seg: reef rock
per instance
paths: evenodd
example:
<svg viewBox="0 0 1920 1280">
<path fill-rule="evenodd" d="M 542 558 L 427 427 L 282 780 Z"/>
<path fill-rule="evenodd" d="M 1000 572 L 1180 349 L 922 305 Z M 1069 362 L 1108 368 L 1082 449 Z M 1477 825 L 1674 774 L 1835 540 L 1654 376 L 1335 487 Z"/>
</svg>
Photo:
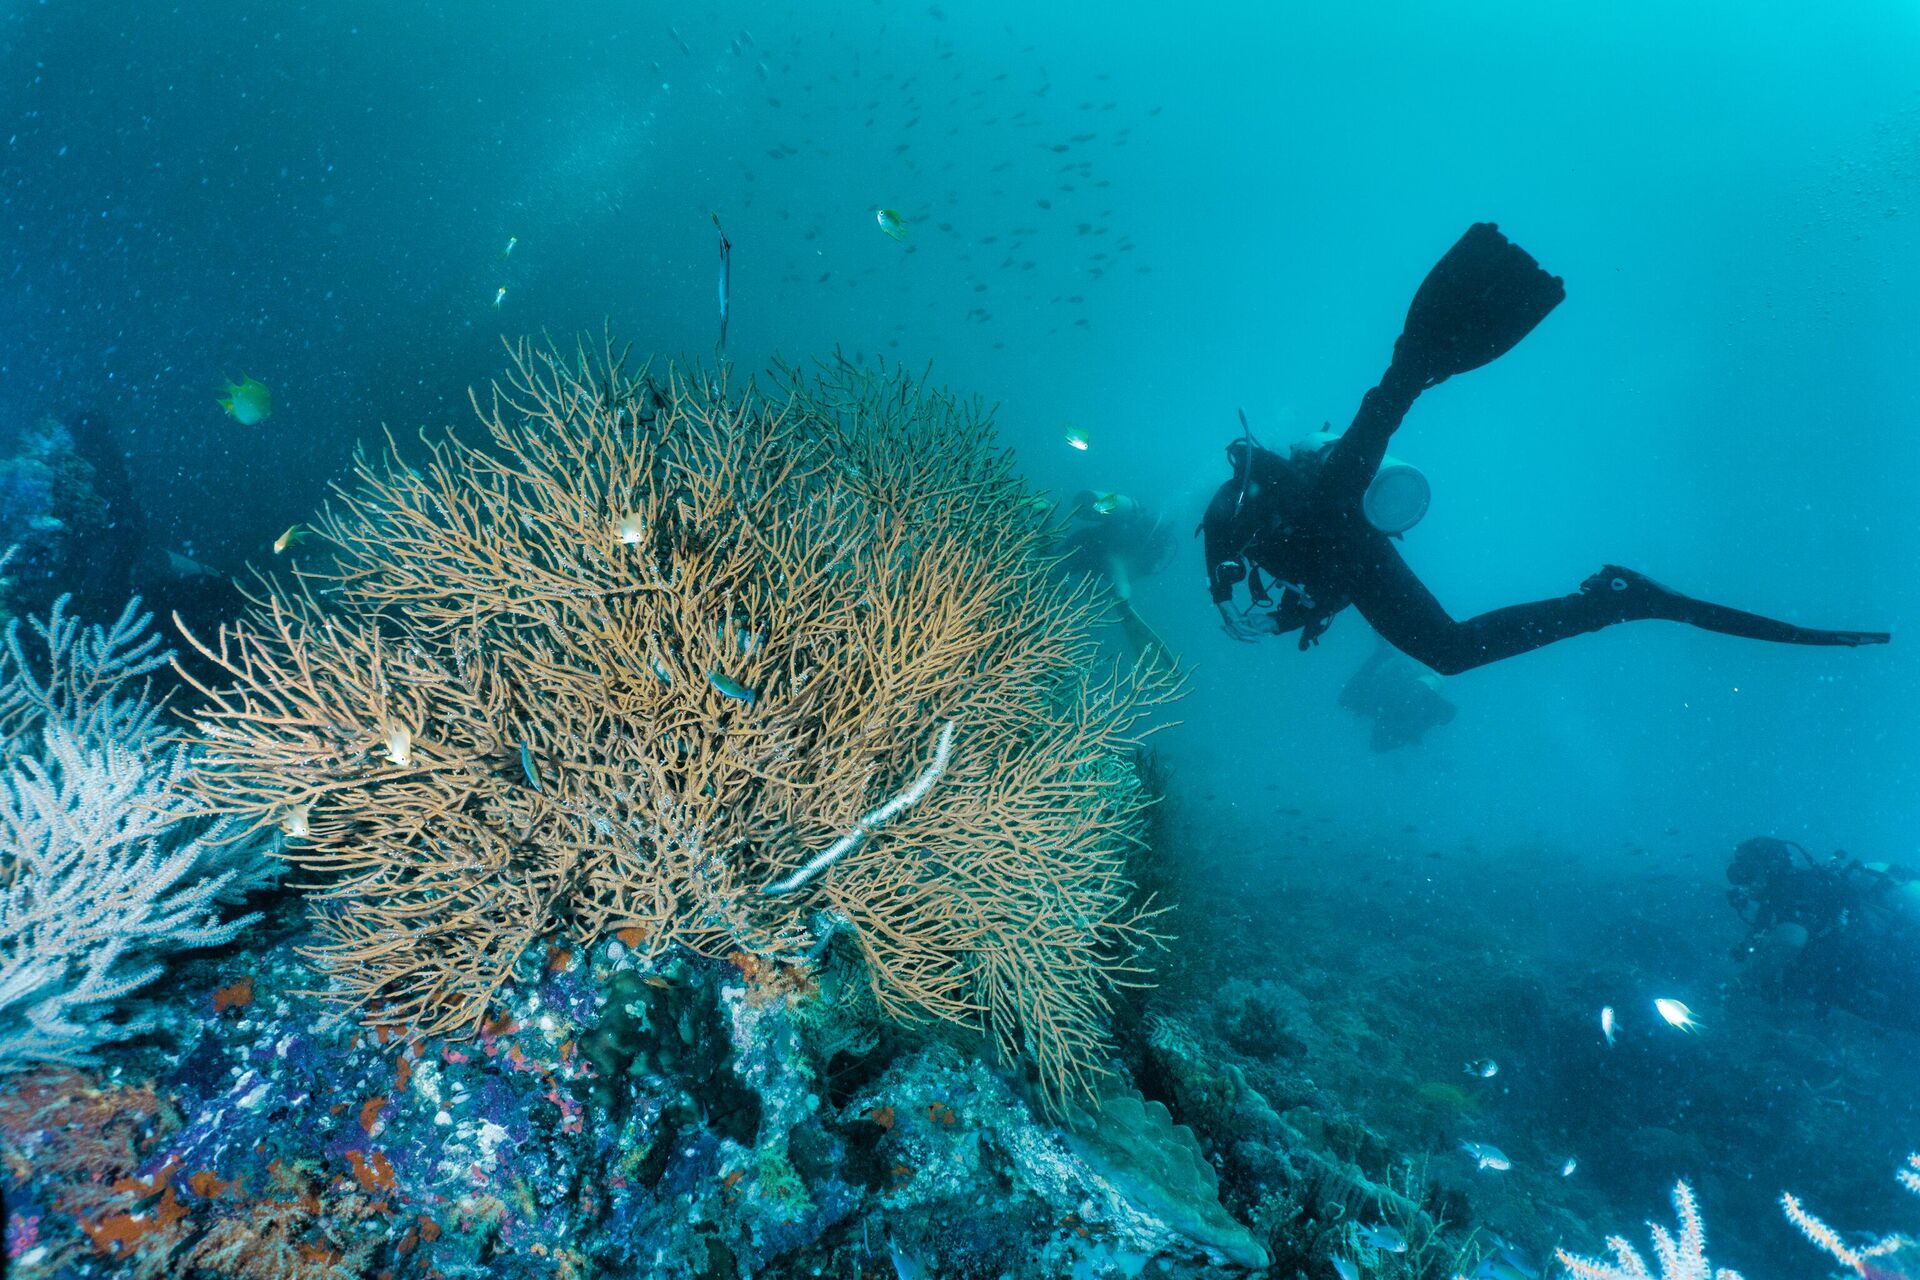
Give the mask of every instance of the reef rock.
<svg viewBox="0 0 1920 1280">
<path fill-rule="evenodd" d="M 120 1051 L 104 1073 L 15 1077 L 1 1103 L 9 1257 L 19 1275 L 577 1277 L 610 1274 L 673 1278 L 773 1276 L 1194 1277 L 1265 1265 L 1262 1246 L 1220 1206 L 1215 1177 L 1193 1137 L 1159 1105 L 1119 1092 L 1073 1133 L 1049 1123 L 1020 1084 L 945 1040 L 915 1041 L 849 1025 L 847 993 L 823 997 L 815 974 L 756 963 L 685 960 L 643 971 L 617 939 L 587 953 L 557 945 L 525 958 L 496 1015 L 472 1038 L 405 1039 L 394 1028 L 363 1029 L 303 990 L 315 984 L 290 929 L 254 957 L 231 950 L 186 968 L 162 1036 Z"/>
</svg>

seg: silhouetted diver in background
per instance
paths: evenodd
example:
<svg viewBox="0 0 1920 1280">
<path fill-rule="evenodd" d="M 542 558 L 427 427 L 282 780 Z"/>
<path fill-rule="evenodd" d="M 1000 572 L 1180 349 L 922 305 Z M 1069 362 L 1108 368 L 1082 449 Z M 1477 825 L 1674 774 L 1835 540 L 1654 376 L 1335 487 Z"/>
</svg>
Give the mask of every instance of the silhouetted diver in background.
<svg viewBox="0 0 1920 1280">
<path fill-rule="evenodd" d="M 1299 629 L 1303 651 L 1349 603 L 1356 607 L 1382 638 L 1439 673 L 1454 674 L 1625 621 L 1665 619 L 1731 635 L 1801 645 L 1847 646 L 1886 643 L 1890 633 L 1810 629 L 1684 596 L 1628 569 L 1607 565 L 1567 596 L 1498 609 L 1463 621 L 1455 621 L 1408 568 L 1386 534 L 1369 522 L 1362 499 L 1381 466 L 1390 438 L 1422 390 L 1492 361 L 1513 347 L 1565 298 L 1563 283 L 1487 222 L 1473 225 L 1430 272 L 1414 297 L 1388 371 L 1364 399 L 1348 431 L 1320 453 L 1285 458 L 1257 446 L 1249 434 L 1227 449 L 1236 474 L 1214 496 L 1201 523 L 1209 584 L 1228 630 L 1239 639 Z M 1259 629 L 1232 606 L 1233 587 L 1244 579 L 1265 616 Z M 1262 569 L 1281 593 L 1276 602 L 1259 576 Z"/>
</svg>

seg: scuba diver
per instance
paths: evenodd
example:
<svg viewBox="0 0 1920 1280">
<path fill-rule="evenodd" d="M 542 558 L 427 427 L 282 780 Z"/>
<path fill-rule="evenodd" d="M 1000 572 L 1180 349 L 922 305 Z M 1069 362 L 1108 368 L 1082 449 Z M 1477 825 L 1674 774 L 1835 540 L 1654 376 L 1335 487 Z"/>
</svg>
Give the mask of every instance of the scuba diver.
<svg viewBox="0 0 1920 1280">
<path fill-rule="evenodd" d="M 1370 749 L 1380 753 L 1419 743 L 1428 731 L 1453 721 L 1458 709 L 1440 690 L 1440 678 L 1404 658 L 1382 640 L 1339 692 L 1339 705 L 1372 722 Z"/>
<path fill-rule="evenodd" d="M 143 508 L 120 435 L 102 414 L 83 412 L 0 425 L 0 550 L 12 549 L 8 568 L 0 578 L 0 616 L 43 616 L 59 596 L 67 596 L 79 616 L 110 620 L 134 594 L 157 617 L 180 611 L 195 625 L 215 625 L 232 616 L 245 601 L 236 586 L 225 576 L 169 548 Z"/>
<path fill-rule="evenodd" d="M 1134 579 L 1154 572 L 1167 554 L 1172 540 L 1172 526 L 1132 497 L 1114 492 L 1097 494 L 1087 489 L 1076 494 L 1068 509 L 1068 525 L 1059 535 L 1055 548 L 1064 571 L 1094 575 L 1107 583 L 1114 599 L 1116 615 L 1136 659 L 1152 652 L 1165 659 L 1169 654 L 1163 642 L 1140 617 L 1132 603 Z"/>
<path fill-rule="evenodd" d="M 1840 851 L 1819 863 L 1798 843 L 1757 836 L 1738 845 L 1727 870 L 1729 900 L 1749 930 L 1732 954 L 1735 961 L 1750 964 L 1751 983 L 1769 1000 L 1797 996 L 1810 1000 L 1821 1017 L 1836 1006 L 1877 1022 L 1920 1029 L 1920 881 L 1906 868 L 1864 864 Z"/>
<path fill-rule="evenodd" d="M 1805 628 L 1679 594 L 1630 569 L 1607 565 L 1567 596 L 1502 608 L 1461 621 L 1451 617 L 1404 562 L 1390 540 L 1412 521 L 1381 520 L 1373 510 L 1388 442 L 1422 391 L 1490 362 L 1512 348 L 1565 298 L 1563 284 L 1488 222 L 1473 225 L 1433 268 L 1414 296 L 1387 373 L 1364 397 L 1349 429 L 1323 447 L 1283 457 L 1258 446 L 1247 429 L 1227 451 L 1235 475 L 1216 492 L 1200 525 L 1210 592 L 1229 634 L 1242 640 L 1299 630 L 1302 651 L 1317 641 L 1337 613 L 1352 604 L 1383 639 L 1440 674 L 1452 675 L 1623 622 L 1661 618 L 1720 633 L 1780 643 L 1849 647 L 1888 642 L 1890 633 Z M 1253 601 L 1244 611 L 1234 607 L 1234 587 L 1245 581 Z"/>
</svg>

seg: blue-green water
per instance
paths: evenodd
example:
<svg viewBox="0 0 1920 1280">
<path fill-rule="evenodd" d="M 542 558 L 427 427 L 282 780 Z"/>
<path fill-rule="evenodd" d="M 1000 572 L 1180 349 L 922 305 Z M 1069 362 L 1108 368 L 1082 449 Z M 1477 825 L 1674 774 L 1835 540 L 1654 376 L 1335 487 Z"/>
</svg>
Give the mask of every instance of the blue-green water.
<svg viewBox="0 0 1920 1280">
<path fill-rule="evenodd" d="M 1755 1225 L 1730 1255 L 1752 1275 L 1813 1274 L 1766 1266 L 1784 1184 L 1856 1188 L 1835 1219 L 1890 1230 L 1920 1221 L 1886 1174 L 1920 1139 L 1911 1030 L 1738 998 L 1723 867 L 1739 840 L 1764 833 L 1880 863 L 1920 861 L 1920 674 L 1907 633 L 1920 607 L 1916 344 L 1920 339 L 1920 19 L 1911 6 L 1394 4 L 492 4 L 118 5 L 54 2 L 0 12 L 0 421 L 93 413 L 123 449 L 152 540 L 233 574 L 323 501 L 357 441 L 468 419 L 467 392 L 498 372 L 501 336 L 610 329 L 642 351 L 710 357 L 716 335 L 714 214 L 733 244 L 728 356 L 744 368 L 831 353 L 896 359 L 991 400 L 1026 472 L 1057 491 L 1124 489 L 1177 524 L 1173 559 L 1137 586 L 1140 611 L 1193 668 L 1192 689 L 1163 740 L 1185 880 L 1243 912 L 1230 935 L 1198 926 L 1181 946 L 1185 968 L 1247 977 L 1346 958 L 1355 981 L 1428 966 L 1415 998 L 1369 997 L 1383 1036 L 1432 1040 L 1469 1046 L 1489 970 L 1551 974 L 1537 1032 L 1680 989 L 1709 1024 L 1687 1053 L 1616 1077 L 1557 1049 L 1482 1112 L 1512 1150 L 1531 1128 L 1717 1161 L 1713 1169 L 1587 1155 L 1579 1208 L 1615 1230 L 1658 1213 L 1672 1176 L 1711 1180 L 1719 1216 Z M 1447 681 L 1458 717 L 1415 747 L 1380 755 L 1335 697 L 1373 639 L 1350 612 L 1306 655 L 1286 637 L 1245 648 L 1220 635 L 1189 529 L 1222 479 L 1239 407 L 1269 444 L 1344 422 L 1385 367 L 1410 291 L 1470 222 L 1491 219 L 1567 283 L 1567 301 L 1510 356 L 1422 397 L 1393 446 L 1433 480 L 1434 506 L 1403 551 L 1456 616 L 1570 590 L 1604 561 L 1630 564 L 1684 589 L 1807 624 L 1894 629 L 1891 647 L 1853 651 L 1760 646 L 1655 623 L 1612 630 Z M 1724 1080 L 1801 1041 L 1832 1051 L 1805 1094 L 1728 1096 Z M 268 383 L 273 416 L 242 427 L 214 403 L 227 377 Z M 904 215 L 906 242 L 881 234 L 876 207 Z M 1689 1115 L 1706 1112 L 1714 1138 L 1688 1141 Z M 1349 1104 L 1378 1084 L 1353 1071 Z"/>
</svg>

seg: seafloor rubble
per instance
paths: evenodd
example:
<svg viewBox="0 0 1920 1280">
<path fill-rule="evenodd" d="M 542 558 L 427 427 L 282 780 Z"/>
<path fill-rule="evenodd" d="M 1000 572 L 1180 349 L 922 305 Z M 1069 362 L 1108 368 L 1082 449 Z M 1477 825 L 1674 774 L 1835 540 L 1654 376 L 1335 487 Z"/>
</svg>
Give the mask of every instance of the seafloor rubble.
<svg viewBox="0 0 1920 1280">
<path fill-rule="evenodd" d="M 451 1276 L 1200 1276 L 1261 1265 L 1265 1248 L 1221 1208 L 1201 1146 L 1158 1105 L 1123 1092 L 1074 1127 L 1049 1124 L 1014 1082 L 953 1042 L 882 1029 L 847 1016 L 831 963 L 820 980 L 756 963 L 680 962 L 646 973 L 617 938 L 590 953 L 552 947 L 529 961 L 503 1012 L 474 1040 L 405 1041 L 385 1028 L 363 1029 L 309 993 L 296 913 L 284 902 L 264 937 L 181 964 L 155 1036 L 115 1051 L 106 1070 L 49 1069 L 12 1079 L 3 1105 L 9 1254 L 18 1275 Z"/>
<path fill-rule="evenodd" d="M 1557 1241 L 1590 1250 L 1609 1211 L 1507 1136 L 1536 1104 L 1405 1082 L 1428 1047 L 1381 1031 L 1418 1007 L 1379 973 L 1362 1000 L 1339 972 L 1309 963 L 1290 982 L 1260 975 L 1214 982 L 1203 998 L 1166 990 L 1131 1008 L 1120 1042 L 1130 1085 L 1114 1087 L 1098 1115 L 1051 1121 L 1015 1076 L 982 1060 L 979 1043 L 953 1033 L 923 1034 L 873 1018 L 853 965 L 834 955 L 813 975 L 749 961 L 678 961 L 652 972 L 617 937 L 590 952 L 555 946 L 527 959 L 499 1015 L 474 1039 L 405 1040 L 389 1027 L 362 1027 L 313 993 L 297 899 L 284 894 L 244 941 L 181 959 L 155 1002 L 156 1032 L 106 1049 L 99 1069 L 46 1068 L 9 1077 L 0 1110 L 10 1274 L 30 1276 L 405 1276 L 916 1277 L 1324 1276 L 1339 1257 L 1387 1278 L 1526 1275 Z M 1482 1174 L 1450 1150 L 1458 1137 L 1491 1131 L 1515 1148 L 1516 1170 Z M 1725 1241 L 1759 1229 L 1727 1215 L 1740 1207 L 1719 1170 L 1706 1168 L 1705 1210 Z M 1365 1228 L 1384 1224 L 1407 1251 L 1368 1248 Z M 1631 1156 L 1663 1177 L 1683 1152 Z M 1839 1183 L 1815 1200 L 1860 1218 Z M 1798 1145 L 1824 1117 L 1818 1109 L 1794 1119 Z M 1900 1276 L 1904 1253 L 1878 1262 L 1881 1275 Z"/>
</svg>

